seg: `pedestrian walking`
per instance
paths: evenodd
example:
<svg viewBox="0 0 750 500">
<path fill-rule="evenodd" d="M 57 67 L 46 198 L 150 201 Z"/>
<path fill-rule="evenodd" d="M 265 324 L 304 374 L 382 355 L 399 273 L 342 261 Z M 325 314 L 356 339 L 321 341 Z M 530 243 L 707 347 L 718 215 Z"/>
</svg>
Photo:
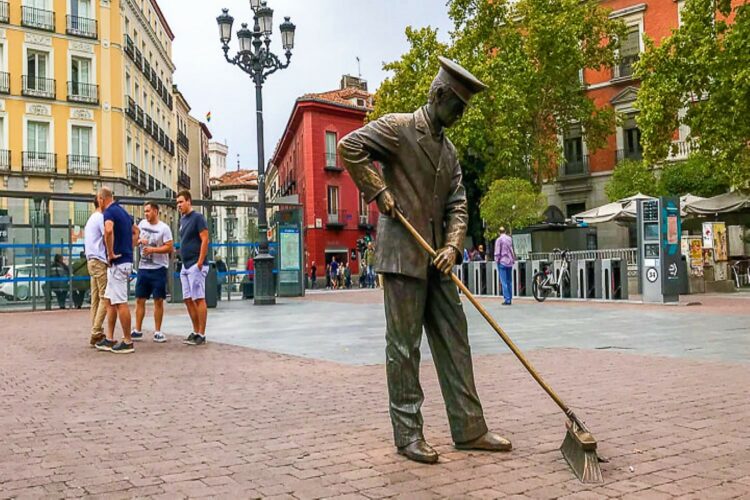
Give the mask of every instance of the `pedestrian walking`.
<svg viewBox="0 0 750 500">
<path fill-rule="evenodd" d="M 208 227 L 204 216 L 193 210 L 191 193 L 184 189 L 177 195 L 177 207 L 181 214 L 180 227 L 180 252 L 183 265 L 180 275 L 184 301 L 192 322 L 193 330 L 183 342 L 189 345 L 204 345 L 206 341 L 207 305 L 205 298 L 205 284 L 208 268 L 206 261 L 209 243 Z"/>
<path fill-rule="evenodd" d="M 145 218 L 138 224 L 140 257 L 135 290 L 136 302 L 136 325 L 130 336 L 134 340 L 141 340 L 143 336 L 142 326 L 146 311 L 146 301 L 153 297 L 154 305 L 154 322 L 155 326 L 153 341 L 159 343 L 166 342 L 166 337 L 162 331 L 162 324 L 164 308 L 164 303 L 167 293 L 168 272 L 170 256 L 173 250 L 173 236 L 170 227 L 159 219 L 159 205 L 149 200 L 144 207 Z"/>
<path fill-rule="evenodd" d="M 373 243 L 369 241 L 367 248 L 365 252 L 365 257 L 367 280 L 367 285 L 370 289 L 375 287 L 375 275 L 374 270 L 375 256 L 375 252 Z"/>
<path fill-rule="evenodd" d="M 112 191 L 105 186 L 99 193 L 100 202 L 103 209 L 104 229 L 104 241 L 109 265 L 107 277 L 107 284 L 104 296 L 108 311 L 107 316 L 108 328 L 105 339 L 96 344 L 97 349 L 120 354 L 126 354 L 134 352 L 133 342 L 131 336 L 131 315 L 128 303 L 128 285 L 133 266 L 133 250 L 138 238 L 138 229 L 130 215 L 114 200 Z M 114 340 L 114 334 L 118 318 L 123 332 L 123 340 L 118 343 Z"/>
<path fill-rule="evenodd" d="M 344 285 L 346 289 L 351 289 L 352 285 L 351 275 L 351 271 L 350 267 L 349 262 L 347 262 L 344 268 Z"/>
<path fill-rule="evenodd" d="M 91 298 L 91 311 L 90 315 L 91 327 L 90 346 L 95 347 L 97 343 L 106 338 L 103 328 L 103 324 L 107 313 L 107 306 L 104 296 L 107 284 L 107 273 L 108 263 L 104 240 L 104 220 L 98 194 L 94 200 L 95 211 L 90 216 L 85 226 L 84 233 L 84 245 L 88 272 L 90 276 Z"/>
<path fill-rule="evenodd" d="M 339 266 L 338 268 L 337 277 L 338 288 L 342 290 L 345 286 L 345 265 L 346 265 L 343 261 Z"/>
<path fill-rule="evenodd" d="M 499 236 L 495 243 L 494 256 L 500 278 L 504 300 L 503 305 L 511 305 L 512 301 L 512 271 L 515 260 L 515 255 L 511 236 L 507 234 L 505 228 L 501 227 L 499 230 Z"/>
<path fill-rule="evenodd" d="M 217 299 L 221 301 L 222 293 L 222 286 L 227 280 L 227 276 L 228 268 L 226 264 L 222 259 L 221 255 L 217 253 L 216 257 L 215 262 L 217 274 Z"/>
<path fill-rule="evenodd" d="M 87 261 L 85 251 L 81 251 L 79 257 L 72 265 L 72 270 L 74 279 L 72 287 L 73 289 L 72 296 L 74 307 L 77 309 L 81 309 L 85 298 L 86 293 L 90 288 L 90 276 L 87 267 Z"/>
<path fill-rule="evenodd" d="M 61 254 L 56 254 L 55 256 L 48 275 L 50 286 L 50 290 L 54 292 L 60 309 L 66 309 L 66 301 L 68 293 L 68 289 L 70 276 L 70 269 L 65 263 Z"/>
<path fill-rule="evenodd" d="M 311 267 L 310 277 L 311 281 L 311 288 L 314 289 L 316 288 L 317 270 L 316 262 L 314 261 L 313 260 Z"/>
<path fill-rule="evenodd" d="M 338 273 L 339 264 L 336 260 L 335 255 L 332 259 L 330 266 L 330 273 L 331 285 L 332 289 L 337 289 Z"/>
</svg>

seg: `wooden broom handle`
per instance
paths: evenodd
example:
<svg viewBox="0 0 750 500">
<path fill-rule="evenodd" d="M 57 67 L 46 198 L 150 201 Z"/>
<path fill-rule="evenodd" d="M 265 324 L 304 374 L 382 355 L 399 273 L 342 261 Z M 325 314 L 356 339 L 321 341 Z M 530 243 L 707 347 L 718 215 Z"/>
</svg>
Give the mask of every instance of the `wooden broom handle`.
<svg viewBox="0 0 750 500">
<path fill-rule="evenodd" d="M 503 330 L 494 319 L 480 303 L 457 276 L 452 271 L 450 274 L 452 280 L 456 285 L 492 327 L 531 375 L 544 390 L 562 410 L 567 416 L 582 428 L 585 429 L 585 425 L 578 419 L 572 411 L 548 384 L 544 380 L 508 335 Z M 396 217 L 412 235 L 423 249 L 434 259 L 438 254 L 410 223 L 398 209 L 394 209 L 394 213 Z"/>
</svg>

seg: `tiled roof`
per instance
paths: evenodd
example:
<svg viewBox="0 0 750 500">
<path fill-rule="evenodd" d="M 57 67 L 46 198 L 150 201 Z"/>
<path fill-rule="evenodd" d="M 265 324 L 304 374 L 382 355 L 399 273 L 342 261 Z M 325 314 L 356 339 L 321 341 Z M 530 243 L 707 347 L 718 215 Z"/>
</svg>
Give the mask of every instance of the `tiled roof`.
<svg viewBox="0 0 750 500">
<path fill-rule="evenodd" d="M 227 172 L 219 178 L 211 178 L 211 187 L 214 189 L 219 188 L 240 187 L 257 188 L 258 186 L 257 171 L 242 169 L 235 171 Z"/>
<path fill-rule="evenodd" d="M 368 110 L 372 109 L 372 94 L 354 87 L 341 89 L 320 93 L 308 93 L 301 97 L 300 100 L 311 100 L 326 101 L 335 104 L 344 105 Z M 364 106 L 359 103 L 363 101 Z"/>
</svg>

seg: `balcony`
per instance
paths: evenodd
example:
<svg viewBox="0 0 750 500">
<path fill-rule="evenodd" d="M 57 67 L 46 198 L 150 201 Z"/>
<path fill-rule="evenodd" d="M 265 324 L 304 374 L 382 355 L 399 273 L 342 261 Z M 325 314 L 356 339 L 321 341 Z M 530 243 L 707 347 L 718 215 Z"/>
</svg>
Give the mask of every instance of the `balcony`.
<svg viewBox="0 0 750 500">
<path fill-rule="evenodd" d="M 326 227 L 329 229 L 338 230 L 343 229 L 346 225 L 345 217 L 343 212 L 341 211 L 334 213 L 327 213 Z"/>
<path fill-rule="evenodd" d="M 52 153 L 32 152 L 23 151 L 22 156 L 22 167 L 24 172 L 37 173 L 56 173 L 56 154 Z"/>
<path fill-rule="evenodd" d="M 4 1 L 0 2 L 0 23 L 9 23 L 9 3 Z"/>
<path fill-rule="evenodd" d="M 98 24 L 96 20 L 77 16 L 68 15 L 66 21 L 66 30 L 67 34 L 91 39 L 96 39 L 98 36 Z"/>
<path fill-rule="evenodd" d="M 209 155 L 203 155 L 202 158 L 202 162 L 203 166 L 208 167 L 210 167 L 211 164 Z"/>
<path fill-rule="evenodd" d="M 156 90 L 158 89 L 159 78 L 155 70 L 152 68 L 149 76 L 149 72 L 148 72 L 144 70 L 144 72 L 149 80 L 153 88 Z"/>
<path fill-rule="evenodd" d="M 359 217 L 359 221 L 358 228 L 362 230 L 368 231 L 372 231 L 377 226 L 378 214 L 369 211 L 364 213 L 360 213 Z"/>
<path fill-rule="evenodd" d="M 209 185 L 204 185 L 202 189 L 202 194 L 204 199 L 210 199 L 211 197 L 211 190 Z"/>
<path fill-rule="evenodd" d="M 94 156 L 78 155 L 68 155 L 67 160 L 67 167 L 69 175 L 96 176 L 99 176 L 99 158 Z"/>
<path fill-rule="evenodd" d="M 135 165 L 131 163 L 127 163 L 127 173 L 128 179 L 131 184 L 145 191 L 147 182 L 146 178 L 146 174 L 139 168 Z"/>
<path fill-rule="evenodd" d="M 588 155 L 581 155 L 577 157 L 569 159 L 565 157 L 561 166 L 558 172 L 558 177 L 562 178 L 569 177 L 584 176 L 589 174 L 589 160 Z"/>
<path fill-rule="evenodd" d="M 147 191 L 150 192 L 156 191 L 157 187 L 157 182 L 155 178 L 152 175 L 148 174 L 147 177 Z"/>
<path fill-rule="evenodd" d="M 616 163 L 620 163 L 620 162 L 625 160 L 642 161 L 643 157 L 641 149 L 628 150 L 618 149 L 616 152 Z"/>
<path fill-rule="evenodd" d="M 38 29 L 55 32 L 55 13 L 52 11 L 25 6 L 21 6 L 21 10 L 22 14 L 21 21 L 22 26 Z"/>
<path fill-rule="evenodd" d="M 326 161 L 325 170 L 333 172 L 342 172 L 344 169 L 338 165 L 338 157 L 336 153 L 326 153 Z"/>
<path fill-rule="evenodd" d="M 633 65 L 638 61 L 639 57 L 638 55 L 633 55 L 629 56 L 623 56 L 618 65 L 617 63 L 613 68 L 612 80 L 628 80 L 633 78 L 634 69 Z"/>
<path fill-rule="evenodd" d="M 137 48 L 135 48 L 134 53 L 134 57 L 133 59 L 136 66 L 140 69 L 142 68 L 143 59 L 141 51 Z"/>
<path fill-rule="evenodd" d="M 126 98 L 127 104 L 127 106 L 125 110 L 126 115 L 130 117 L 131 119 L 135 120 L 136 116 L 136 105 L 134 100 L 129 96 L 127 96 Z"/>
<path fill-rule="evenodd" d="M 182 131 L 178 130 L 177 139 L 177 143 L 181 146 L 187 151 L 189 151 L 189 141 L 187 137 Z"/>
<path fill-rule="evenodd" d="M 5 94 L 10 94 L 10 77 L 9 73 L 5 72 L 0 72 L 0 93 Z"/>
<path fill-rule="evenodd" d="M 99 100 L 98 91 L 98 85 L 84 83 L 72 81 L 68 81 L 68 101 L 90 104 L 98 104 Z"/>
<path fill-rule="evenodd" d="M 0 150 L 0 171 L 10 171 L 11 161 L 11 152 L 8 150 Z"/>
<path fill-rule="evenodd" d="M 149 62 L 144 58 L 143 63 L 143 72 L 147 77 L 150 75 L 151 71 L 151 66 Z"/>
<path fill-rule="evenodd" d="M 134 59 L 134 43 L 131 37 L 127 34 L 125 34 L 124 37 L 124 50 L 127 55 L 132 59 Z"/>
<path fill-rule="evenodd" d="M 686 160 L 690 155 L 692 151 L 692 143 L 687 141 L 674 141 L 671 146 L 667 160 L 672 161 L 677 161 Z"/>
<path fill-rule="evenodd" d="M 144 127 L 144 118 L 145 114 L 142 108 L 137 104 L 135 106 L 135 121 L 139 126 Z"/>
<path fill-rule="evenodd" d="M 26 96 L 52 99 L 56 99 L 56 82 L 54 79 L 40 78 L 25 75 L 22 77 L 23 83 L 22 94 Z"/>
<path fill-rule="evenodd" d="M 188 189 L 192 188 L 191 187 L 191 180 L 190 176 L 186 173 L 182 171 L 179 171 L 178 176 L 178 184 Z"/>
</svg>

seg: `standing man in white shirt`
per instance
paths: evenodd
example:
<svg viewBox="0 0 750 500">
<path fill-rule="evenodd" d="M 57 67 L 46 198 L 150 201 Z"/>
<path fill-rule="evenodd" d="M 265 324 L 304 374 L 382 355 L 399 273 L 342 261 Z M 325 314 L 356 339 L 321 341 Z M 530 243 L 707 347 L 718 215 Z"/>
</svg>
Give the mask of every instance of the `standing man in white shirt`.
<svg viewBox="0 0 750 500">
<path fill-rule="evenodd" d="M 104 241 L 104 221 L 99 196 L 97 195 L 94 200 L 95 211 L 89 218 L 84 228 L 85 254 L 90 278 L 91 288 L 90 292 L 91 298 L 91 331 L 90 344 L 93 348 L 97 343 L 105 338 L 103 323 L 107 313 L 107 305 L 104 299 L 104 295 L 107 284 L 107 277 L 108 261 Z"/>
<path fill-rule="evenodd" d="M 147 300 L 152 296 L 154 301 L 154 318 L 155 328 L 153 340 L 160 343 L 166 342 L 166 338 L 161 330 L 168 277 L 169 258 L 173 250 L 173 238 L 171 230 L 168 225 L 159 220 L 159 206 L 154 202 L 150 201 L 145 204 L 145 219 L 139 223 L 139 239 L 140 259 L 135 292 L 136 300 L 136 324 L 131 336 L 134 341 L 143 339 L 142 325 L 145 314 Z"/>
</svg>

